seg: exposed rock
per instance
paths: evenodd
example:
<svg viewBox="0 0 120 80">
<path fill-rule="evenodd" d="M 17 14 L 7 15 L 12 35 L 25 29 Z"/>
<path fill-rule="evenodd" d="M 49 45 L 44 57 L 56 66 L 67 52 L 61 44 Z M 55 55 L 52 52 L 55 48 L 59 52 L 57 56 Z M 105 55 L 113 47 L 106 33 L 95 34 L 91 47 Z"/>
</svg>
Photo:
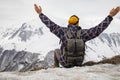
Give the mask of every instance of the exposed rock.
<svg viewBox="0 0 120 80">
<path fill-rule="evenodd" d="M 37 65 L 37 64 L 39 60 L 38 56 L 39 58 L 39 54 L 35 53 L 25 52 L 27 51 L 21 51 L 17 52 L 17 51 L 13 49 L 14 50 L 6 50 L 2 52 L 1 51 L 2 50 L 0 47 L 0 52 L 1 52 L 0 55 L 1 53 L 0 58 L 0 71 L 16 71 L 25 70 L 23 71 L 32 69 L 33 66 Z"/>
<path fill-rule="evenodd" d="M 54 63 L 54 51 L 50 51 L 50 53 L 49 51 L 44 60 L 48 65 L 48 67 L 51 67 Z"/>
</svg>

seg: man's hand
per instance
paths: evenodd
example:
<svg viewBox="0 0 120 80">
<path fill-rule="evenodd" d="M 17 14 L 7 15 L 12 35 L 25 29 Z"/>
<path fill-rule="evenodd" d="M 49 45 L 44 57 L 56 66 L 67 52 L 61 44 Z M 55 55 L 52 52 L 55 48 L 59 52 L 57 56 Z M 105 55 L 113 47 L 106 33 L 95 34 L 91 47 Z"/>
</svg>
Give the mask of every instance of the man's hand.
<svg viewBox="0 0 120 80">
<path fill-rule="evenodd" d="M 109 15 L 112 17 L 116 15 L 120 10 L 120 5 L 118 8 L 117 6 L 114 10 L 114 8 L 111 10 Z"/>
<path fill-rule="evenodd" d="M 39 14 L 41 14 L 42 10 L 42 9 L 39 5 L 39 8 L 35 3 L 34 5 L 35 11 Z"/>
</svg>

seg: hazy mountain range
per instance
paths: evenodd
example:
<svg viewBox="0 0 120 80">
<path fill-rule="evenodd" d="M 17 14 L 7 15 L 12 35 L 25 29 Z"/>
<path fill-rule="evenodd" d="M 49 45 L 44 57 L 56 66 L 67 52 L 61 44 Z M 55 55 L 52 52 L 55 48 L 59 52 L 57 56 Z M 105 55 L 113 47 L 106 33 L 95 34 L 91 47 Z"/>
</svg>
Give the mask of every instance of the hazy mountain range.
<svg viewBox="0 0 120 80">
<path fill-rule="evenodd" d="M 53 34 L 49 31 L 49 29 L 44 26 L 40 26 L 39 24 L 35 24 L 34 25 L 35 21 L 31 21 L 33 22 L 24 23 L 19 26 L 20 25 L 9 26 L 11 27 L 5 28 L 1 28 L 0 31 L 0 62 L 1 60 L 0 65 L 1 63 L 0 69 L 1 71 L 12 70 L 23 70 L 31 69 L 34 67 L 39 66 L 43 65 L 41 66 L 47 67 L 53 64 L 53 50 L 60 47 L 59 43 L 59 39 Z M 86 53 L 84 62 L 91 61 L 99 61 L 103 59 L 112 57 L 116 55 L 120 55 L 120 33 L 118 32 L 116 33 L 103 33 L 98 37 L 86 43 Z M 45 58 L 45 57 L 47 54 L 47 58 Z M 113 26 L 112 28 L 114 28 Z M 44 61 L 44 57 L 45 59 Z"/>
</svg>

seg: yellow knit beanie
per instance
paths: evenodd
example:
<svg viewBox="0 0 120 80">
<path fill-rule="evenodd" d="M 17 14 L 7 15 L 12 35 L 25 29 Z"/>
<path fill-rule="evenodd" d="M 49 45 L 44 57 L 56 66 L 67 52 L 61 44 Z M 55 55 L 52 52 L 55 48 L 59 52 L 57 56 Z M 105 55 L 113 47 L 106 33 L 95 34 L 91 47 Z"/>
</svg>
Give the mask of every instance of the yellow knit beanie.
<svg viewBox="0 0 120 80">
<path fill-rule="evenodd" d="M 79 18 L 75 15 L 74 15 L 70 17 L 68 23 L 74 25 L 78 24 L 79 20 Z"/>
</svg>

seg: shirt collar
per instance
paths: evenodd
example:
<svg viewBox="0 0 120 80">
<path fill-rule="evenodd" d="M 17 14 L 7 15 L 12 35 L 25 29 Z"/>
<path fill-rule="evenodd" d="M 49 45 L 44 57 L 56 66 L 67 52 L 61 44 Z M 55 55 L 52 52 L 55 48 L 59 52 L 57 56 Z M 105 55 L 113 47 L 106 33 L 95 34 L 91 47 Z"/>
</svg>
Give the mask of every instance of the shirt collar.
<svg viewBox="0 0 120 80">
<path fill-rule="evenodd" d="M 68 25 L 68 29 L 69 28 L 73 30 L 78 30 L 82 28 L 80 26 L 72 25 Z"/>
</svg>

